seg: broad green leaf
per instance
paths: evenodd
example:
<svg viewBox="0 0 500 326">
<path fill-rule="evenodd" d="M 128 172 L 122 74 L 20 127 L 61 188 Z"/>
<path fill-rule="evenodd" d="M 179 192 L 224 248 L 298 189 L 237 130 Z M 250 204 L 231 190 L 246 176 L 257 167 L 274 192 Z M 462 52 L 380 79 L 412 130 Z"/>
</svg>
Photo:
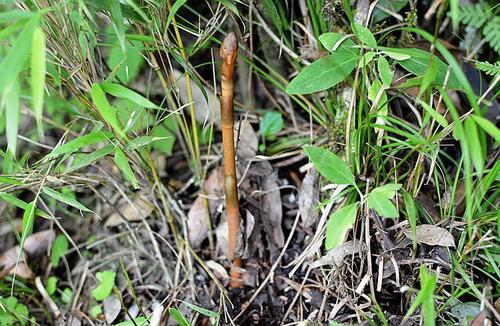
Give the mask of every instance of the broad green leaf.
<svg viewBox="0 0 500 326">
<path fill-rule="evenodd" d="M 389 218 L 397 218 L 399 215 L 398 211 L 392 201 L 384 196 L 370 193 L 368 196 L 368 207 L 376 211 L 378 215 Z"/>
<path fill-rule="evenodd" d="M 20 111 L 20 96 L 19 81 L 17 77 L 18 76 L 14 76 L 11 83 L 6 87 L 4 98 L 5 102 L 6 124 L 7 126 L 6 131 L 7 143 L 8 145 L 7 150 L 12 154 L 12 158 L 16 156 L 17 142 L 18 131 Z"/>
<path fill-rule="evenodd" d="M 128 100 L 140 106 L 147 108 L 159 108 L 155 104 L 136 92 L 123 86 L 118 84 L 108 83 L 104 83 L 100 86 L 105 92 L 115 97 Z"/>
<path fill-rule="evenodd" d="M 344 35 L 337 33 L 330 32 L 320 35 L 318 38 L 321 43 L 325 49 L 331 52 L 336 52 L 333 50 L 338 41 L 344 37 Z M 339 46 L 341 45 L 340 43 Z"/>
<path fill-rule="evenodd" d="M 370 193 L 372 194 L 379 195 L 383 196 L 389 199 L 394 197 L 398 190 L 401 189 L 401 184 L 394 183 L 390 183 L 385 185 L 374 188 Z"/>
<path fill-rule="evenodd" d="M 379 22 L 391 16 L 387 11 L 394 13 L 397 13 L 402 9 L 408 4 L 409 0 L 380 0 L 375 8 L 373 12 L 373 18 L 374 22 Z M 387 10 L 383 10 L 379 8 L 382 7 L 386 9 Z"/>
<path fill-rule="evenodd" d="M 397 191 L 401 188 L 401 184 L 387 184 L 382 186 L 375 188 L 369 193 L 367 199 L 368 207 L 375 210 L 380 216 L 392 218 L 398 217 L 399 215 L 398 211 L 395 206 L 391 200 L 395 195 Z"/>
<path fill-rule="evenodd" d="M 352 27 L 354 33 L 359 40 L 364 44 L 372 48 L 376 48 L 377 44 L 376 40 L 374 36 L 369 29 L 357 23 L 355 23 Z"/>
<path fill-rule="evenodd" d="M 115 152 L 114 161 L 115 163 L 122 172 L 126 179 L 131 182 L 133 187 L 137 190 L 139 188 L 137 180 L 134 173 L 129 164 L 127 156 L 124 153 L 119 147 L 115 147 Z"/>
<path fill-rule="evenodd" d="M 290 83 L 286 89 L 287 94 L 308 94 L 328 89 L 336 85 L 346 79 L 355 67 L 358 57 L 359 50 L 350 46 L 354 45 L 353 40 L 346 40 L 334 53 L 320 58 L 302 70 Z"/>
<path fill-rule="evenodd" d="M 58 266 L 60 262 L 61 257 L 62 257 L 67 253 L 69 246 L 68 240 L 67 240 L 65 235 L 61 234 L 56 237 L 52 246 L 51 253 L 51 263 L 54 268 Z"/>
<path fill-rule="evenodd" d="M 44 187 L 42 187 L 42 191 L 48 196 L 53 198 L 60 202 L 64 203 L 71 206 L 83 211 L 88 212 L 92 212 L 92 211 L 76 200 L 62 193 L 56 191 L 50 188 Z"/>
<path fill-rule="evenodd" d="M 358 203 L 354 203 L 343 207 L 334 212 L 329 218 L 326 227 L 326 231 L 325 246 L 327 250 L 332 249 L 343 243 L 344 240 L 347 233 L 353 226 L 356 220 L 357 213 L 358 207 Z"/>
<path fill-rule="evenodd" d="M 330 151 L 324 148 L 308 146 L 304 148 L 307 155 L 317 170 L 322 175 L 328 180 L 336 184 L 345 184 L 354 185 L 355 183 L 354 177 L 352 173 L 349 168 L 342 159 Z"/>
<path fill-rule="evenodd" d="M 37 27 L 33 33 L 31 56 L 31 78 L 32 100 L 32 106 L 36 119 L 39 138 L 43 139 L 43 127 L 42 122 L 45 85 L 46 63 L 46 54 L 45 35 L 41 28 Z"/>
<path fill-rule="evenodd" d="M 144 59 L 139 50 L 142 46 L 141 42 L 135 41 L 131 41 L 126 44 L 126 53 L 124 55 L 117 43 L 112 43 L 117 45 L 112 47 L 107 58 L 107 62 L 112 71 L 105 81 L 114 81 L 115 76 L 123 83 L 127 84 L 136 78 L 144 61 Z"/>
<path fill-rule="evenodd" d="M 123 130 L 121 125 L 117 118 L 116 109 L 110 106 L 105 94 L 99 84 L 93 83 L 91 91 L 91 95 L 92 99 L 98 110 L 100 114 L 105 121 L 118 135 L 123 136 Z"/>
<path fill-rule="evenodd" d="M 176 308 L 169 308 L 168 311 L 170 315 L 179 325 L 180 326 L 191 326 L 191 324 L 181 312 Z"/>
<path fill-rule="evenodd" d="M 161 137 L 145 136 L 141 136 L 131 140 L 131 141 L 127 143 L 126 148 L 127 149 L 131 149 L 131 150 L 146 146 L 152 143 L 157 141 L 161 141 L 172 137 Z"/>
<path fill-rule="evenodd" d="M 0 192 L 0 198 L 11 204 L 24 210 L 26 210 L 29 204 L 9 194 L 4 192 Z M 43 218 L 49 219 L 52 217 L 45 212 L 37 208 L 35 211 L 35 215 L 39 216 Z"/>
<path fill-rule="evenodd" d="M 167 19 L 166 24 L 164 29 L 167 30 L 174 16 L 177 12 L 187 1 L 188 0 L 176 0 L 175 2 L 170 9 Z"/>
<path fill-rule="evenodd" d="M 392 83 L 393 75 L 393 73 L 387 60 L 384 56 L 380 56 L 378 59 L 377 63 L 377 67 L 379 74 L 380 79 L 385 87 L 389 87 Z"/>
<path fill-rule="evenodd" d="M 475 168 L 478 173 L 482 173 L 484 169 L 485 159 L 483 152 L 482 147 L 480 140 L 479 135 L 475 121 L 470 117 L 465 118 L 464 126 L 465 132 L 467 136 L 467 145 L 469 146 L 469 150 L 471 154 L 472 161 Z"/>
<path fill-rule="evenodd" d="M 49 295 L 53 295 L 56 292 L 57 288 L 58 279 L 54 276 L 50 276 L 47 280 L 47 285 L 46 283 L 45 288 L 47 292 Z"/>
<path fill-rule="evenodd" d="M 81 154 L 84 156 L 78 157 L 77 155 L 77 157 L 74 161 L 72 166 L 67 170 L 67 172 L 71 172 L 87 166 L 93 163 L 111 153 L 115 150 L 114 149 L 113 145 L 108 145 L 106 146 L 98 149 L 88 154 Z"/>
<path fill-rule="evenodd" d="M 51 159 L 61 155 L 69 154 L 81 149 L 82 148 L 87 146 L 94 145 L 105 140 L 112 138 L 112 134 L 109 132 L 103 132 L 99 132 L 91 133 L 81 136 L 62 145 L 56 148 L 50 153 L 46 157 L 47 159 Z"/>
<path fill-rule="evenodd" d="M 166 137 L 166 139 L 160 142 L 153 142 L 151 146 L 152 148 L 168 155 L 171 155 L 176 140 L 176 136 L 175 132 L 176 124 L 175 118 L 173 115 L 168 118 L 161 124 L 155 126 L 151 134 L 152 136 L 157 137 Z"/>
<path fill-rule="evenodd" d="M 101 272 L 97 272 L 96 277 L 100 284 L 94 289 L 90 292 L 96 301 L 102 301 L 111 295 L 113 287 L 115 286 L 115 281 L 116 273 L 112 271 L 105 271 Z"/>
<path fill-rule="evenodd" d="M 431 53 L 426 51 L 414 48 L 390 48 L 391 52 L 410 56 L 409 59 L 398 61 L 398 64 L 402 66 L 403 68 L 420 77 L 424 75 L 428 70 L 431 57 Z M 439 85 L 443 85 L 449 67 L 435 55 L 432 60 L 435 61 L 437 70 L 435 79 L 432 84 Z M 462 89 L 461 85 L 455 73 L 452 70 L 448 78 L 447 87 L 451 89 Z"/>
<path fill-rule="evenodd" d="M 359 67 L 361 68 L 369 64 L 373 59 L 376 53 L 372 51 L 368 51 L 363 55 L 359 61 L 358 66 Z"/>
<path fill-rule="evenodd" d="M 26 238 L 31 235 L 33 229 L 35 217 L 35 201 L 32 201 L 26 206 L 22 221 L 22 227 L 21 240 L 20 247 L 23 249 Z"/>
<path fill-rule="evenodd" d="M 495 140 L 495 142 L 500 142 L 500 129 L 495 126 L 495 124 L 490 121 L 489 120 L 474 114 L 470 116 L 479 126 Z"/>
<path fill-rule="evenodd" d="M 32 36 L 34 31 L 38 24 L 38 17 L 34 15 L 28 22 L 19 36 L 16 40 L 12 47 L 4 57 L 0 64 L 0 70 L 2 73 L 2 78 L 0 78 L 0 93 L 3 96 L 6 86 L 11 82 L 11 78 L 15 78 L 24 67 L 28 59 L 32 42 Z"/>
<path fill-rule="evenodd" d="M 284 125 L 283 119 L 281 113 L 276 111 L 272 111 L 270 112 L 266 112 L 263 117 L 259 124 L 259 128 L 261 133 L 264 137 L 268 137 L 275 136 L 278 132 L 282 130 Z"/>
</svg>

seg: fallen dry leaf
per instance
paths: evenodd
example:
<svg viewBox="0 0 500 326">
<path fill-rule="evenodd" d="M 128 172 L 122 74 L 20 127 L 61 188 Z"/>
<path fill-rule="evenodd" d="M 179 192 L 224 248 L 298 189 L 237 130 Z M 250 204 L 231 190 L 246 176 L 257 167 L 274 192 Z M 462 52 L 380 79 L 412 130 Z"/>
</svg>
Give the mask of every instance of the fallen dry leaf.
<svg viewBox="0 0 500 326">
<path fill-rule="evenodd" d="M 446 247 L 455 247 L 454 239 L 452 235 L 445 229 L 434 225 L 426 224 L 416 226 L 416 242 L 434 246 L 436 245 Z M 412 233 L 410 229 L 406 229 L 402 232 L 410 239 L 412 238 Z"/>
<path fill-rule="evenodd" d="M 298 205 L 301 216 L 302 225 L 305 227 L 310 227 L 314 225 L 317 221 L 319 216 L 319 211 L 315 209 L 319 202 L 319 190 L 317 181 L 318 179 L 318 172 L 314 168 L 310 168 L 306 174 L 302 182 L 302 185 L 299 191 L 298 198 Z"/>
<path fill-rule="evenodd" d="M 112 321 L 115 321 L 119 314 L 121 310 L 121 304 L 119 299 L 114 295 L 107 297 L 103 302 L 103 310 L 105 317 L 107 323 L 110 324 L 114 322 Z"/>
<path fill-rule="evenodd" d="M 154 206 L 148 199 L 144 192 L 140 192 L 134 195 L 128 199 L 122 198 L 118 201 L 117 206 L 119 212 L 113 212 L 106 221 L 104 225 L 107 227 L 112 227 L 117 226 L 125 222 L 125 220 L 130 222 L 139 221 L 148 217 L 153 212 Z M 122 214 L 125 219 L 122 218 Z"/>
<path fill-rule="evenodd" d="M 16 262 L 19 254 L 20 248 L 19 246 L 14 246 L 3 253 L 0 257 L 0 266 L 3 270 L 0 271 L 0 275 L 11 274 L 11 276 L 15 272 L 17 276 L 26 279 L 31 279 L 35 277 L 33 272 L 27 264 L 25 259 L 21 258 L 17 267 L 15 269 Z M 46 252 L 49 246 L 55 238 L 55 233 L 51 230 L 44 230 L 46 231 L 37 232 L 26 238 L 23 249 L 26 254 L 28 259 L 35 259 Z"/>
<path fill-rule="evenodd" d="M 211 216 L 215 214 L 218 206 L 222 201 L 224 193 L 224 174 L 223 167 L 221 166 L 214 169 L 210 174 L 204 184 L 206 195 L 199 194 L 189 211 L 187 225 L 188 227 L 189 241 L 192 247 L 196 249 L 200 246 L 203 241 L 207 238 L 209 226 L 208 222 Z M 208 212 L 204 202 L 205 198 L 208 200 Z"/>
<path fill-rule="evenodd" d="M 343 260 L 346 256 L 355 254 L 360 252 L 363 248 L 363 243 L 355 240 L 350 240 L 340 245 L 329 251 L 322 257 L 315 261 L 311 264 L 311 268 L 316 268 L 327 265 L 331 265 L 334 267 L 340 266 Z"/>
<path fill-rule="evenodd" d="M 262 221 L 266 232 L 270 240 L 272 246 L 278 249 L 282 248 L 284 244 L 284 234 L 281 226 L 283 213 L 282 206 L 281 196 L 277 180 L 278 180 L 277 174 L 273 173 L 262 179 L 262 189 L 264 193 L 262 201 Z"/>
<path fill-rule="evenodd" d="M 235 122 L 235 142 L 237 145 L 237 153 L 238 157 L 244 160 L 248 160 L 254 158 L 257 152 L 258 148 L 258 144 L 259 140 L 252 126 L 248 120 L 244 119 L 241 123 Z"/>
<path fill-rule="evenodd" d="M 209 260 L 205 262 L 206 266 L 213 272 L 214 276 L 224 284 L 227 285 L 230 279 L 230 277 L 226 269 L 222 265 L 218 263 L 213 260 Z"/>
</svg>

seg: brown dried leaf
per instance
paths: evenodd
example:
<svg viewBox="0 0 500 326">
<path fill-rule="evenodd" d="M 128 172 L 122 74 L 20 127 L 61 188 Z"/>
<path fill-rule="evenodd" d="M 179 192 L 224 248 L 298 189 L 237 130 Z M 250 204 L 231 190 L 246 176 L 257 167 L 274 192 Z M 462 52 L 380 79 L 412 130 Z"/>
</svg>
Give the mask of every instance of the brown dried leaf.
<svg viewBox="0 0 500 326">
<path fill-rule="evenodd" d="M 188 213 L 188 220 L 187 222 L 189 238 L 190 243 L 193 248 L 199 248 L 202 242 L 207 238 L 209 226 L 208 222 L 211 215 L 215 214 L 218 206 L 222 200 L 224 193 L 224 174 L 223 167 L 221 166 L 213 170 L 205 182 L 204 185 L 206 192 L 206 199 L 208 202 L 208 212 L 204 203 L 205 197 L 201 194 L 199 194 Z"/>
<path fill-rule="evenodd" d="M 363 243 L 356 241 L 350 240 L 342 244 L 327 252 L 327 254 L 315 261 L 311 264 L 311 268 L 316 268 L 327 265 L 331 265 L 334 267 L 339 267 L 346 256 L 355 254 L 360 252 L 363 248 Z"/>
<path fill-rule="evenodd" d="M 125 222 L 125 220 L 131 222 L 139 221 L 148 217 L 153 212 L 154 206 L 148 199 L 144 192 L 140 192 L 129 198 L 129 200 L 122 198 L 118 201 L 117 205 L 119 213 L 115 211 L 109 217 L 106 221 L 104 225 L 107 227 L 112 227 L 117 226 Z M 122 218 L 122 214 L 125 219 Z"/>
<path fill-rule="evenodd" d="M 239 140 L 237 144 L 237 154 L 241 159 L 246 160 L 254 158 L 257 152 L 258 148 L 258 137 L 249 121 L 245 119 L 241 123 L 235 122 L 235 143 Z"/>
<path fill-rule="evenodd" d="M 222 283 L 227 285 L 230 279 L 230 277 L 226 269 L 222 265 L 218 263 L 213 260 L 210 260 L 205 262 L 206 266 L 212 271 L 216 278 L 222 282 Z"/>
<path fill-rule="evenodd" d="M 262 219 L 265 230 L 273 247 L 278 248 L 282 248 L 284 244 L 284 235 L 281 224 L 282 222 L 282 204 L 277 175 L 274 173 L 262 179 L 262 189 L 264 192 L 262 203 Z"/>
<path fill-rule="evenodd" d="M 0 267 L 4 269 L 0 273 L 0 275 L 7 274 L 15 274 L 18 276 L 25 279 L 31 279 L 35 276 L 33 272 L 22 257 L 16 269 L 15 267 L 20 248 L 19 246 L 15 246 L 4 252 L 0 257 Z M 51 230 L 46 230 L 44 231 L 38 232 L 26 238 L 23 248 L 29 259 L 34 259 L 47 252 L 48 247 L 55 237 L 55 233 Z"/>
<path fill-rule="evenodd" d="M 298 198 L 298 205 L 301 216 L 302 225 L 305 227 L 310 227 L 314 225 L 317 221 L 319 216 L 319 212 L 315 209 L 319 202 L 318 174 L 314 168 L 310 168 L 306 174 L 302 182 L 302 185 L 299 191 Z"/>
<path fill-rule="evenodd" d="M 437 245 L 447 247 L 455 247 L 454 239 L 450 232 L 443 228 L 434 225 L 426 224 L 416 226 L 416 242 L 433 246 Z M 402 232 L 410 239 L 412 238 L 412 233 L 410 229 L 406 229 Z"/>
</svg>

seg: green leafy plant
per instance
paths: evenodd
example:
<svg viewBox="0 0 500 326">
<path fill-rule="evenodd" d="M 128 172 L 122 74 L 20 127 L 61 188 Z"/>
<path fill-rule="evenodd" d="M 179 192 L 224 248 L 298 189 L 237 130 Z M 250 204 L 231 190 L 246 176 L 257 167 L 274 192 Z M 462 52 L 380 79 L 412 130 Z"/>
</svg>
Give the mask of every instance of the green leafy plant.
<svg viewBox="0 0 500 326">
<path fill-rule="evenodd" d="M 29 311 L 26 305 L 22 304 L 23 303 L 18 302 L 17 298 L 13 297 L 4 298 L 0 297 L 0 325 L 12 325 L 17 322 L 24 326 L 29 319 Z"/>
<path fill-rule="evenodd" d="M 350 169 L 341 158 L 327 149 L 318 147 L 309 146 L 304 149 L 307 155 L 319 173 L 331 182 L 340 185 L 348 185 L 347 192 L 356 189 L 361 196 L 361 200 L 338 209 L 330 216 L 326 226 L 325 246 L 327 250 L 335 248 L 343 242 L 348 231 L 352 228 L 356 221 L 356 217 L 360 206 L 366 203 L 369 209 L 375 210 L 380 216 L 392 218 L 400 216 L 392 200 L 401 186 L 400 184 L 388 184 L 372 189 L 368 194 L 363 195 L 357 187 L 355 178 Z"/>
<path fill-rule="evenodd" d="M 113 288 L 115 285 L 115 281 L 116 273 L 112 271 L 105 271 L 101 272 L 97 272 L 96 277 L 100 284 L 96 288 L 92 290 L 92 295 L 96 301 L 102 301 L 111 295 Z"/>
</svg>

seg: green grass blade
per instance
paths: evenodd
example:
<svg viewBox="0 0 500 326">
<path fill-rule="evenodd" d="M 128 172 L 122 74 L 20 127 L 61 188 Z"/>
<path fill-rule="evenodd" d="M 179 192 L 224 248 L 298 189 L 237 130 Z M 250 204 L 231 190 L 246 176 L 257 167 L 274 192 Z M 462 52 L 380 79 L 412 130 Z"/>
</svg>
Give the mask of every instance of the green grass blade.
<svg viewBox="0 0 500 326">
<path fill-rule="evenodd" d="M 139 187 L 137 180 L 134 174 L 133 170 L 132 170 L 127 157 L 122 150 L 118 147 L 115 148 L 115 153 L 114 160 L 119 169 L 121 170 L 126 179 L 130 181 L 135 189 L 138 189 Z"/>
<path fill-rule="evenodd" d="M 19 81 L 17 77 L 14 77 L 11 83 L 7 86 L 4 99 L 6 116 L 6 127 L 7 145 L 8 145 L 7 149 L 12 154 L 12 158 L 16 156 L 17 142 L 18 131 L 20 111 L 20 96 Z"/>
<path fill-rule="evenodd" d="M 40 139 L 43 139 L 43 128 L 42 121 L 45 84 L 46 64 L 46 52 L 45 35 L 41 28 L 37 27 L 33 33 L 32 46 L 31 53 L 32 51 L 31 60 L 31 77 L 32 99 L 32 105 L 36 120 L 38 133 Z"/>
</svg>

